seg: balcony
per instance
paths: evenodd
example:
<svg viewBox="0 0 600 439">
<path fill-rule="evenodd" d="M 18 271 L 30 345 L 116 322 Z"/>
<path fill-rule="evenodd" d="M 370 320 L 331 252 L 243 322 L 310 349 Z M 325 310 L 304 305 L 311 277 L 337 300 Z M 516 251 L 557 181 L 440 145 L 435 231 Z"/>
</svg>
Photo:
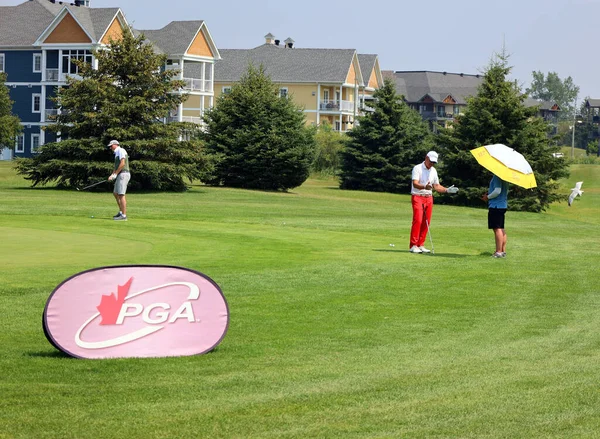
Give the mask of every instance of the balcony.
<svg viewBox="0 0 600 439">
<path fill-rule="evenodd" d="M 456 116 L 455 115 L 451 113 L 445 113 L 429 111 L 423 111 L 419 114 L 421 114 L 423 120 L 448 120 L 452 119 Z"/>
<path fill-rule="evenodd" d="M 182 115 L 181 122 L 186 122 L 193 123 L 199 125 L 203 123 L 201 117 L 183 116 Z M 179 120 L 177 116 L 170 116 L 167 118 L 167 122 L 171 123 L 172 122 L 179 122 Z"/>
<path fill-rule="evenodd" d="M 185 82 L 184 90 L 192 91 L 209 92 L 213 92 L 213 84 L 212 80 L 206 80 L 191 78 L 182 78 Z"/>
<path fill-rule="evenodd" d="M 44 116 L 44 122 L 51 122 L 56 121 L 56 119 L 59 113 L 59 109 L 45 109 Z"/>
<path fill-rule="evenodd" d="M 46 73 L 45 80 L 51 82 L 56 82 L 60 81 L 60 76 L 59 69 L 46 69 Z"/>
<path fill-rule="evenodd" d="M 319 107 L 320 111 L 329 112 L 329 111 L 334 112 L 339 112 L 341 111 L 346 112 L 350 112 L 354 111 L 354 101 L 336 100 L 321 100 Z"/>
</svg>

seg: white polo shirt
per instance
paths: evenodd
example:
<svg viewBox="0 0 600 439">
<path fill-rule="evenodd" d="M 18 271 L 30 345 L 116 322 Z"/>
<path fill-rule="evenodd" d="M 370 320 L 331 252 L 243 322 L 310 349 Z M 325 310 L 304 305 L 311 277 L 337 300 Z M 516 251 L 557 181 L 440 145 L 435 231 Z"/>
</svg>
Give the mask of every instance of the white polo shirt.
<svg viewBox="0 0 600 439">
<path fill-rule="evenodd" d="M 425 162 L 415 166 L 412 171 L 411 186 L 411 195 L 422 195 L 420 196 L 432 195 L 432 190 L 420 189 L 415 189 L 412 181 L 417 180 L 421 185 L 425 185 L 428 183 L 434 185 L 439 183 L 438 175 L 436 170 L 433 166 L 429 169 L 425 166 Z"/>
</svg>

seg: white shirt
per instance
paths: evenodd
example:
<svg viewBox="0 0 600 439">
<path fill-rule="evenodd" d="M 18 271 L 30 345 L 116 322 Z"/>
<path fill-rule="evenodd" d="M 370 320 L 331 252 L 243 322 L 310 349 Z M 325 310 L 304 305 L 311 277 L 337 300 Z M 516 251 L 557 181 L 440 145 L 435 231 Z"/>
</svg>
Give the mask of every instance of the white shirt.
<svg viewBox="0 0 600 439">
<path fill-rule="evenodd" d="M 411 186 L 411 195 L 432 195 L 432 190 L 422 189 L 416 189 L 413 184 L 413 180 L 417 180 L 421 185 L 425 186 L 428 182 L 432 185 L 439 184 L 438 174 L 436 170 L 433 166 L 429 169 L 425 166 L 425 162 L 415 166 L 412 171 Z"/>
</svg>

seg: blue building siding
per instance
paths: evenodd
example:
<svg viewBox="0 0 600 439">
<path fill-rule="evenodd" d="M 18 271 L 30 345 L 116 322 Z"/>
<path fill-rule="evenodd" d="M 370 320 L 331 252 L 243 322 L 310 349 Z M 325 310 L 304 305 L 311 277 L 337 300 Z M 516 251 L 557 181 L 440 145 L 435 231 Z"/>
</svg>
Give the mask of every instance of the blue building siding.
<svg viewBox="0 0 600 439">
<path fill-rule="evenodd" d="M 41 72 L 35 73 L 33 71 L 33 54 L 36 53 L 41 55 L 41 51 L 35 51 L 7 51 L 3 52 L 5 55 L 5 71 L 7 74 L 7 78 L 6 82 L 41 82 Z"/>
<path fill-rule="evenodd" d="M 9 89 L 10 99 L 14 101 L 13 108 L 13 113 L 19 117 L 23 123 L 32 122 L 41 122 L 41 113 L 32 113 L 32 95 L 36 93 L 41 94 L 41 86 L 34 86 L 30 87 L 26 86 L 11 87 Z"/>
</svg>

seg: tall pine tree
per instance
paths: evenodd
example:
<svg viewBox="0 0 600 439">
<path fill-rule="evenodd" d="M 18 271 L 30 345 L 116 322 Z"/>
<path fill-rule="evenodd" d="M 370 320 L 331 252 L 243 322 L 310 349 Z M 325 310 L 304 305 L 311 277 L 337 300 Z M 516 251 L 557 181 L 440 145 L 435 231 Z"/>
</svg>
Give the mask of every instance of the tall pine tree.
<svg viewBox="0 0 600 439">
<path fill-rule="evenodd" d="M 427 152 L 434 147 L 432 134 L 417 112 L 411 109 L 395 91 L 394 83 L 386 78 L 383 86 L 374 93 L 373 111 L 359 118 L 359 124 L 348 133 L 349 140 L 342 154 L 340 188 L 347 189 L 399 193 L 410 191 L 412 167 L 424 159 Z"/>
<path fill-rule="evenodd" d="M 132 176 L 130 187 L 146 189 L 171 190 L 183 190 L 187 187 L 184 179 L 198 178 L 204 161 L 199 141 L 178 141 L 185 130 L 197 130 L 190 124 L 162 124 L 168 113 L 187 98 L 180 91 L 185 82 L 173 79 L 179 72 L 165 69 L 166 56 L 156 54 L 143 35 L 136 37 L 125 31 L 121 39 L 109 43 L 108 48 L 93 52 L 99 64 L 97 69 L 81 61 L 77 61 L 80 78 L 67 77 L 67 86 L 59 89 L 56 102 L 61 111 L 55 124 L 46 129 L 60 133 L 62 141 L 43 145 L 39 154 L 30 159 L 21 159 L 16 168 L 36 185 L 56 181 L 61 185 L 81 185 L 107 176 L 112 169 L 112 158 L 105 148 L 108 141 L 116 138 L 129 153 Z"/>
<path fill-rule="evenodd" d="M 508 57 L 503 53 L 495 56 L 488 67 L 476 96 L 470 98 L 465 112 L 451 128 L 442 130 L 438 138 L 440 149 L 443 154 L 443 174 L 462 190 L 454 197 L 441 197 L 440 202 L 471 206 L 486 206 L 480 198 L 487 190 L 492 174 L 477 163 L 470 150 L 483 145 L 499 143 L 507 145 L 522 154 L 531 165 L 536 178 L 537 188 L 531 189 L 524 189 L 514 185 L 510 185 L 509 208 L 513 210 L 540 212 L 544 210 L 553 202 L 565 198 L 557 193 L 558 185 L 557 180 L 568 175 L 567 163 L 561 158 L 556 158 L 551 154 L 559 150 L 548 137 L 548 125 L 541 117 L 537 116 L 537 108 L 527 107 L 523 103 L 525 96 L 515 84 L 507 79 L 511 69 L 508 65 Z"/>
<path fill-rule="evenodd" d="M 251 65 L 238 84 L 233 86 L 230 94 L 222 94 L 218 99 L 215 107 L 205 114 L 206 130 L 202 137 L 206 143 L 206 150 L 212 166 L 203 179 L 206 184 L 253 189 L 270 190 L 286 190 L 301 185 L 308 177 L 315 150 L 314 129 L 305 126 L 305 115 L 293 101 L 292 96 L 280 97 L 278 89 L 265 72 L 262 66 L 257 68 Z"/>
</svg>

